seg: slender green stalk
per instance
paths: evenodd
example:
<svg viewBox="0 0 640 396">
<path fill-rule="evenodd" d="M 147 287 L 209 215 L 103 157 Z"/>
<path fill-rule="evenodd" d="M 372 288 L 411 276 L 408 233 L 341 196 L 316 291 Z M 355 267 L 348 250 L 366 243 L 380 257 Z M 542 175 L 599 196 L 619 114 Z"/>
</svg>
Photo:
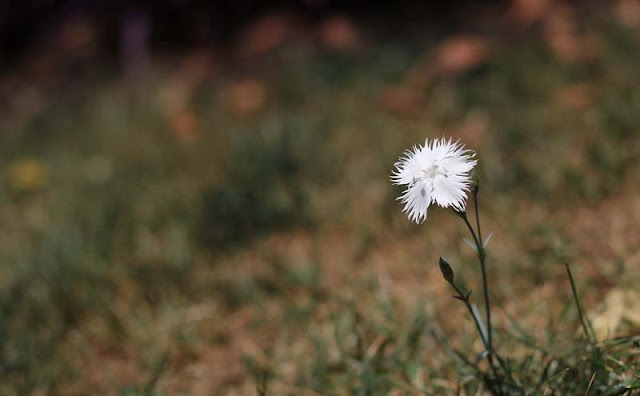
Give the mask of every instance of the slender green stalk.
<svg viewBox="0 0 640 396">
<path fill-rule="evenodd" d="M 490 353 L 489 357 L 488 361 L 493 372 L 497 376 L 497 371 L 493 361 L 491 358 L 490 347 L 486 336 L 480 320 L 477 316 L 474 310 L 469 301 L 469 297 L 471 292 L 464 294 L 456 284 L 452 282 L 449 282 L 450 284 L 458 294 L 455 298 L 456 298 L 464 303 L 473 319 L 479 334 L 483 342 L 485 349 Z"/>
<path fill-rule="evenodd" d="M 488 344 L 488 340 L 485 335 L 485 331 L 482 326 L 479 319 L 473 309 L 470 303 L 468 298 L 470 293 L 466 295 L 462 293 L 462 291 L 453 283 L 450 284 L 459 295 L 455 297 L 460 300 L 464 303 L 467 308 L 473 319 L 479 334 L 483 342 L 485 349 L 489 350 Z"/>
<path fill-rule="evenodd" d="M 477 247 L 482 244 L 478 243 L 478 239 L 474 230 L 468 220 L 466 214 L 466 212 L 456 212 L 463 220 L 467 226 L 472 236 Z"/>
<path fill-rule="evenodd" d="M 478 257 L 480 263 L 483 286 L 483 295 L 487 321 L 488 346 L 488 350 L 491 355 L 493 351 L 491 317 L 489 294 L 486 270 L 485 259 L 486 256 L 482 242 L 478 237 L 472 227 L 467 218 L 466 213 L 459 213 L 460 217 L 463 219 L 469 230 L 473 238 L 476 245 Z M 477 217 L 477 222 L 479 225 L 479 217 Z M 476 206 L 476 217 L 478 212 Z"/>
<path fill-rule="evenodd" d="M 488 359 L 492 368 L 496 367 L 493 360 L 495 357 L 498 361 L 498 362 L 507 375 L 511 378 L 511 373 L 503 359 L 502 359 L 494 353 L 491 320 L 491 311 L 489 295 L 488 280 L 485 261 L 486 255 L 483 242 L 481 238 L 481 230 L 478 210 L 477 187 L 474 191 L 474 201 L 476 220 L 476 224 L 478 229 L 478 233 L 475 232 L 466 215 L 466 212 L 456 212 L 464 221 L 473 239 L 475 244 L 480 265 L 483 285 L 483 293 L 486 316 L 487 340 L 485 346 L 488 352 Z"/>
<path fill-rule="evenodd" d="M 577 290 L 571 270 L 568 263 L 565 258 L 563 261 L 568 275 L 572 290 L 572 292 L 577 309 L 578 313 L 584 332 L 586 336 L 591 342 L 595 342 L 595 338 L 592 331 L 591 327 L 589 325 L 588 321 L 583 312 Z"/>
<path fill-rule="evenodd" d="M 486 313 L 487 323 L 488 340 L 489 346 L 489 350 L 493 355 L 492 329 L 491 320 L 491 313 L 489 297 L 488 284 L 486 271 L 485 258 L 484 248 L 479 246 L 479 256 L 482 275 L 483 287 L 483 294 Z"/>
<path fill-rule="evenodd" d="M 476 222 L 478 234 L 478 240 L 482 245 L 484 251 L 484 245 L 482 236 L 480 223 L 479 219 L 478 204 L 478 191 L 477 187 L 476 187 L 473 194 L 474 200 L 474 209 L 476 218 Z"/>
<path fill-rule="evenodd" d="M 476 183 L 473 193 L 474 201 L 474 206 L 478 235 L 477 244 L 478 242 L 478 254 L 480 262 L 483 282 L 484 300 L 486 311 L 488 334 L 489 345 L 491 349 L 493 353 L 492 345 L 493 347 L 492 337 L 491 314 L 489 296 L 489 292 L 487 282 L 486 267 L 485 262 L 486 256 L 483 238 L 482 237 L 478 208 L 479 208 L 478 201 L 478 187 Z"/>
</svg>

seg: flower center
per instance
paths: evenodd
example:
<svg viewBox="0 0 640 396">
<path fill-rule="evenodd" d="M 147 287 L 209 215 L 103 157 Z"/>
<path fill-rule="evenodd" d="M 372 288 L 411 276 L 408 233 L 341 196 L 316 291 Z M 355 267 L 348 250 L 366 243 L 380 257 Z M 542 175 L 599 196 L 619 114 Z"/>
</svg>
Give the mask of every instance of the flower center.
<svg viewBox="0 0 640 396">
<path fill-rule="evenodd" d="M 427 179 L 433 179 L 437 176 L 442 175 L 446 177 L 447 177 L 447 174 L 446 169 L 438 165 L 434 162 L 427 167 L 423 170 L 422 171 L 422 178 Z"/>
</svg>

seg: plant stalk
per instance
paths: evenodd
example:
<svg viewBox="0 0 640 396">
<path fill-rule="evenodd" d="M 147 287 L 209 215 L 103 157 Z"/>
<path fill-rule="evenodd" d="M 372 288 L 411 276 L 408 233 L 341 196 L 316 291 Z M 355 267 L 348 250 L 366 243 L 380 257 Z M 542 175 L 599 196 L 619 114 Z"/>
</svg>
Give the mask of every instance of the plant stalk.
<svg viewBox="0 0 640 396">
<path fill-rule="evenodd" d="M 565 258 L 563 261 L 567 272 L 571 287 L 574 299 L 577 309 L 580 321 L 582 325 L 585 335 L 590 342 L 594 343 L 596 340 L 596 338 L 586 316 L 584 314 L 580 303 L 580 299 L 577 290 L 571 270 L 569 264 Z"/>
<path fill-rule="evenodd" d="M 488 350 L 488 341 L 485 335 L 485 332 L 480 321 L 477 317 L 469 301 L 468 296 L 462 293 L 462 292 L 455 284 L 451 283 L 452 286 L 458 294 L 457 298 L 463 302 L 467 308 L 473 319 L 479 334 L 483 342 L 484 347 Z"/>
<path fill-rule="evenodd" d="M 483 293 L 486 316 L 488 340 L 488 350 L 491 355 L 493 351 L 491 317 L 490 303 L 485 261 L 486 255 L 482 242 L 476 234 L 468 220 L 465 213 L 462 213 L 461 216 L 468 228 L 473 238 L 476 245 L 479 262 L 480 263 L 483 286 Z M 476 217 L 478 212 L 476 206 Z M 477 220 L 478 226 L 479 224 L 479 220 Z"/>
<path fill-rule="evenodd" d="M 478 194 L 478 190 L 476 187 L 473 194 L 474 200 L 474 208 L 476 219 L 478 237 L 476 241 L 478 249 L 478 255 L 481 267 L 483 283 L 484 300 L 487 320 L 488 338 L 490 352 L 493 353 L 491 314 L 490 306 L 488 285 L 485 262 L 486 256 L 483 238 L 482 237 L 479 215 Z"/>
<path fill-rule="evenodd" d="M 485 331 L 482 326 L 481 322 L 469 301 L 470 292 L 465 295 L 454 282 L 450 282 L 450 284 L 458 294 L 456 298 L 463 302 L 467 308 L 476 326 L 478 332 L 482 340 L 483 344 L 485 348 L 489 353 L 489 363 L 494 375 L 497 375 L 497 371 L 492 358 L 491 357 L 490 348 L 487 337 L 485 335 Z"/>
</svg>

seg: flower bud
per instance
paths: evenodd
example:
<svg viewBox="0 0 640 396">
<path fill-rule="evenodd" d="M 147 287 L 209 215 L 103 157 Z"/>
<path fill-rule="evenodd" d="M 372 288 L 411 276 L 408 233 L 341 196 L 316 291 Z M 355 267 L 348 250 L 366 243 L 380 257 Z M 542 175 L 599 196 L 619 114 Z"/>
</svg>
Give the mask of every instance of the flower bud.
<svg viewBox="0 0 640 396">
<path fill-rule="evenodd" d="M 454 273 L 451 267 L 447 261 L 442 257 L 439 258 L 439 263 L 440 269 L 444 279 L 448 282 L 448 283 L 453 284 L 454 278 Z"/>
</svg>

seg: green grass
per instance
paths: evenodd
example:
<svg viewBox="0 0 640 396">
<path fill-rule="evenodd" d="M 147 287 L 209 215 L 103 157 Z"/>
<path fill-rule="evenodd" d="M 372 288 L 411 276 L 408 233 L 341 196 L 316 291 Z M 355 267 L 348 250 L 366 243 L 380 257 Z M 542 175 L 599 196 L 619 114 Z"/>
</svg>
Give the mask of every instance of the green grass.
<svg viewBox="0 0 640 396">
<path fill-rule="evenodd" d="M 553 247 L 559 242 L 568 253 L 585 312 L 591 312 L 610 289 L 637 290 L 638 196 L 633 184 L 640 173 L 635 159 L 640 157 L 639 45 L 637 33 L 600 18 L 590 28 L 601 40 L 602 53 L 587 62 L 564 63 L 555 58 L 535 31 L 501 42 L 484 65 L 458 78 L 440 78 L 419 92 L 425 99 L 424 112 L 414 118 L 395 114 L 379 103 L 383 90 L 400 84 L 408 70 L 424 56 L 421 41 L 378 43 L 359 56 L 303 52 L 294 47 L 281 49 L 259 76 L 267 90 L 266 101 L 251 114 L 233 115 L 224 96 L 233 84 L 231 77 L 207 77 L 188 87 L 185 106 L 198 123 L 196 140 L 183 139 L 171 127 L 171 110 L 162 99 L 176 94 L 176 77 L 189 73 L 179 63 L 155 66 L 146 80 L 135 84 L 110 78 L 86 79 L 62 95 L 36 86 L 44 104 L 32 110 L 5 109 L 0 148 L 0 341 L 0 394 L 113 394 L 117 395 L 230 394 L 358 394 L 481 394 L 488 390 L 479 372 L 487 362 L 474 363 L 482 348 L 471 321 L 438 272 L 437 257 L 448 257 L 465 289 L 475 289 L 472 301 L 481 306 L 479 279 L 471 252 L 461 239 L 466 231 L 451 214 L 433 209 L 426 224 L 411 226 L 402 214 L 388 176 L 401 151 L 427 137 L 458 136 L 479 155 L 483 230 L 495 232 L 487 261 L 493 296 L 497 346 L 511 371 L 509 390 L 513 394 L 633 395 L 640 387 L 638 323 L 624 318 L 615 338 L 593 343 L 583 336 L 568 280 Z M 586 83 L 590 97 L 586 106 L 564 105 L 558 101 L 560 89 Z"/>
</svg>

